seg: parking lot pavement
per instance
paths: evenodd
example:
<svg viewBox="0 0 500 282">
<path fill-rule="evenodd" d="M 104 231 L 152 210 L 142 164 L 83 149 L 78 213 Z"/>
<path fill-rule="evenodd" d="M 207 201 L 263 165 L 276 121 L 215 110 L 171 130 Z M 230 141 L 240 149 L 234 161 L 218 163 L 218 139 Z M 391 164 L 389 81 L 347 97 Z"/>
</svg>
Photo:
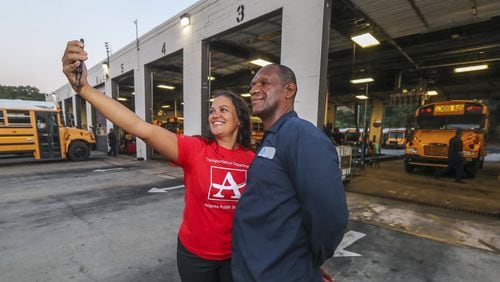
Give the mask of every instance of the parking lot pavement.
<svg viewBox="0 0 500 282">
<path fill-rule="evenodd" d="M 177 232 L 181 219 L 184 200 L 182 170 L 161 161 L 138 161 L 129 157 L 110 158 L 97 154 L 90 161 L 77 163 L 67 162 L 29 162 L 5 165 L 0 162 L 0 281 L 179 281 L 176 265 L 176 252 Z M 447 226 L 459 233 L 470 232 L 470 220 L 461 220 L 461 215 L 447 210 L 434 210 L 427 207 L 406 204 L 402 206 L 376 197 L 354 195 L 348 193 L 351 210 L 351 218 L 346 239 L 334 258 L 327 261 L 326 267 L 341 281 L 495 281 L 500 274 L 498 268 L 500 262 L 498 250 L 494 249 L 498 241 L 486 240 L 493 248 L 480 248 L 473 244 L 465 245 L 437 239 L 452 237 L 438 232 L 415 232 L 431 228 L 424 224 L 429 220 L 443 224 L 443 218 L 454 218 L 457 222 Z M 415 218 L 406 217 L 397 209 L 413 209 Z M 498 221 L 485 217 L 491 228 L 498 228 Z M 471 235 L 465 239 L 473 241 L 479 238 Z M 424 219 L 419 220 L 419 214 L 428 214 Z"/>
</svg>

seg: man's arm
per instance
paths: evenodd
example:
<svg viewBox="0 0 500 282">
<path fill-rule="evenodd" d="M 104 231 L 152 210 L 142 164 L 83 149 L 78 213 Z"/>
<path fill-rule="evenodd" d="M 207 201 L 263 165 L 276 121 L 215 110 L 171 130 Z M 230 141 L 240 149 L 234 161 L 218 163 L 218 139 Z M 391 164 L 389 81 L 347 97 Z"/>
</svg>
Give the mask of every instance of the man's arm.
<svg viewBox="0 0 500 282">
<path fill-rule="evenodd" d="M 291 156 L 289 169 L 291 179 L 295 186 L 301 205 L 303 223 L 309 234 L 310 246 L 314 254 L 315 261 L 319 266 L 328 258 L 332 256 L 336 247 L 342 240 L 348 220 L 348 211 L 337 154 L 334 146 L 319 132 L 310 129 L 306 131 L 299 130 L 294 143 L 295 148 L 290 148 Z"/>
</svg>

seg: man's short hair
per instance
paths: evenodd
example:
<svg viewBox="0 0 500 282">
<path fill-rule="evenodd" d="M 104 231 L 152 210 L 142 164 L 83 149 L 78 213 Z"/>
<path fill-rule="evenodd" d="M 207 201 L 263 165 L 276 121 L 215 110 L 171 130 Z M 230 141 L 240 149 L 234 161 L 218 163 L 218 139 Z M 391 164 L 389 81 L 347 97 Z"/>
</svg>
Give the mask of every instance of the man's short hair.
<svg viewBox="0 0 500 282">
<path fill-rule="evenodd" d="M 279 64 L 273 64 L 270 66 L 276 67 L 278 70 L 278 75 L 280 78 L 281 83 L 284 84 L 291 82 L 295 84 L 296 85 L 297 84 L 296 79 L 296 77 L 294 73 L 289 67 Z"/>
</svg>

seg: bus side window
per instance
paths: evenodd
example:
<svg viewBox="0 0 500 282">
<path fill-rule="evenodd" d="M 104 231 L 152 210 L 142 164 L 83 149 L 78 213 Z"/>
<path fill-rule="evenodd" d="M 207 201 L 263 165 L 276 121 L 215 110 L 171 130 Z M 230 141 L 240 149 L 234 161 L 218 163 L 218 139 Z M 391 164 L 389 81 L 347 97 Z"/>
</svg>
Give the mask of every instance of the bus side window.
<svg viewBox="0 0 500 282">
<path fill-rule="evenodd" d="M 31 120 L 30 116 L 29 111 L 9 110 L 7 112 L 7 117 L 9 124 L 9 126 L 20 127 L 31 127 Z"/>
<path fill-rule="evenodd" d="M 0 126 L 5 126 L 5 122 L 4 111 L 2 110 L 0 110 Z"/>
</svg>

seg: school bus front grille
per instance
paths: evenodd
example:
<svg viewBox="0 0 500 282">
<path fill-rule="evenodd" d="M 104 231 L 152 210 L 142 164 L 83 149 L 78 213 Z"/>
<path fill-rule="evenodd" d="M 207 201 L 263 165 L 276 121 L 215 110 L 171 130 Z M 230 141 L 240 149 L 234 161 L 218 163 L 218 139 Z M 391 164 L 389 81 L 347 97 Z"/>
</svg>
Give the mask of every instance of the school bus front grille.
<svg viewBox="0 0 500 282">
<path fill-rule="evenodd" d="M 435 156 L 446 157 L 447 155 L 447 146 L 445 145 L 424 145 L 424 155 L 429 156 Z"/>
</svg>

